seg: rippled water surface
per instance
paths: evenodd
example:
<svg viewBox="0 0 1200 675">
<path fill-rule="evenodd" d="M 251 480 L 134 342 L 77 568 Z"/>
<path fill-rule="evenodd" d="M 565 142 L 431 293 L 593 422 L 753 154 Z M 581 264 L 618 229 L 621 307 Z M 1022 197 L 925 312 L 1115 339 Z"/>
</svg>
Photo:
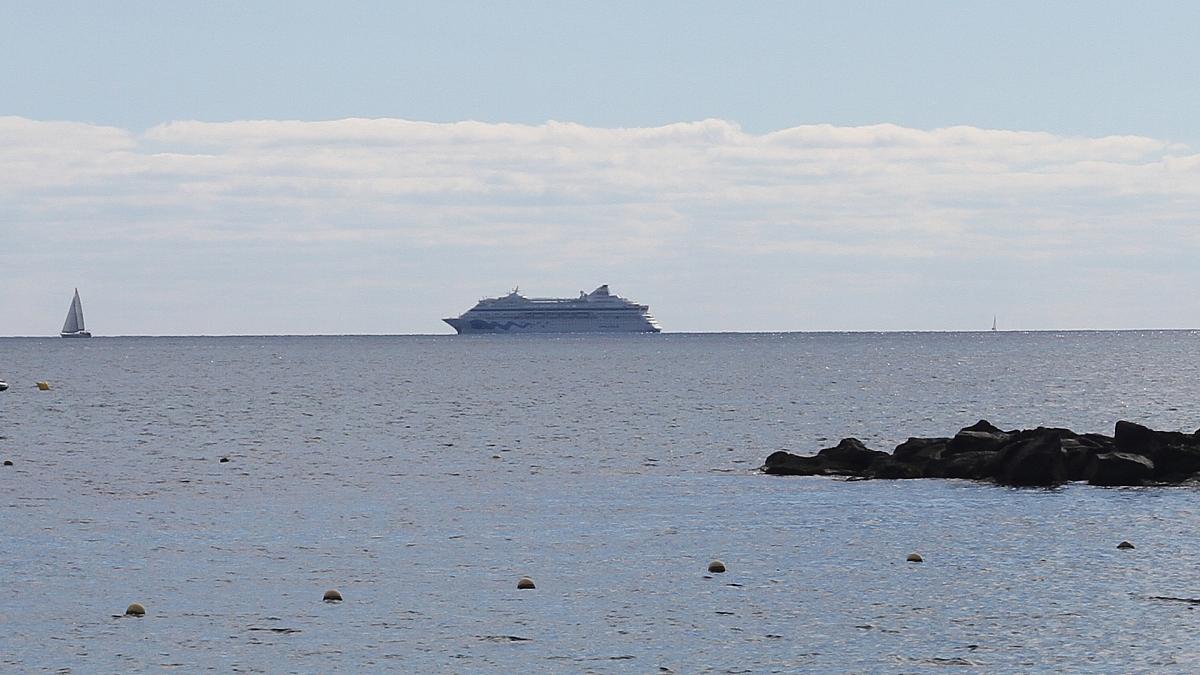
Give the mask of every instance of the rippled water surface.
<svg viewBox="0 0 1200 675">
<path fill-rule="evenodd" d="M 497 672 L 914 672 L 975 667 L 985 671 L 1079 670 L 1195 672 L 1200 666 L 1200 586 L 1200 487 L 1016 490 L 960 481 L 849 481 L 760 475 L 755 468 L 776 448 L 809 453 L 849 435 L 886 451 L 909 436 L 946 435 L 983 417 L 1004 428 L 1045 425 L 1109 433 L 1118 418 L 1190 433 L 1200 426 L 1200 334 L 1189 332 L 701 335 L 526 337 L 351 337 L 0 339 L 0 445 L 0 532 L 0 670 L 82 672 L 127 670 Z M 120 617 L 134 600 L 148 608 L 142 619 Z M 516 591 L 516 579 L 527 573 L 538 583 L 534 591 Z M 726 575 L 704 572 L 714 557 L 727 563 Z M 341 590 L 345 603 L 320 602 L 328 588 Z M 916 550 L 926 562 L 904 562 Z"/>
</svg>

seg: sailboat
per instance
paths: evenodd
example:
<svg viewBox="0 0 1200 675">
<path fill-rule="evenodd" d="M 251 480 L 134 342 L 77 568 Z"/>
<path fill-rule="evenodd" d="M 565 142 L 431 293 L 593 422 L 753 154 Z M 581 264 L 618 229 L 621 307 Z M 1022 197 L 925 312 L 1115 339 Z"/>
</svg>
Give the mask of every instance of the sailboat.
<svg viewBox="0 0 1200 675">
<path fill-rule="evenodd" d="M 77 287 L 76 289 L 60 335 L 65 338 L 89 338 L 93 336 L 85 328 L 84 318 L 80 299 Z"/>
<path fill-rule="evenodd" d="M 991 327 L 991 331 L 995 332 L 997 329 L 996 317 L 994 314 L 992 326 Z"/>
</svg>

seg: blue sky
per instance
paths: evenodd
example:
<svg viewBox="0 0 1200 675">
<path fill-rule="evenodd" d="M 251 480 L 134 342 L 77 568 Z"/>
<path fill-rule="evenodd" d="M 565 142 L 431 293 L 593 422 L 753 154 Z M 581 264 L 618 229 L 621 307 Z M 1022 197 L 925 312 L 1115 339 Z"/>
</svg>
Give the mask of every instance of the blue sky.
<svg viewBox="0 0 1200 675">
<path fill-rule="evenodd" d="M 0 334 L 52 334 L 78 285 L 94 330 L 103 334 L 446 332 L 439 320 L 518 283 L 534 295 L 570 295 L 601 283 L 651 306 L 667 330 L 970 329 L 989 326 L 994 313 L 1011 329 L 1195 327 L 1197 319 L 1200 111 L 1200 5 L 1181 2 L 837 3 L 297 2 L 0 2 L 0 264 Z"/>
</svg>

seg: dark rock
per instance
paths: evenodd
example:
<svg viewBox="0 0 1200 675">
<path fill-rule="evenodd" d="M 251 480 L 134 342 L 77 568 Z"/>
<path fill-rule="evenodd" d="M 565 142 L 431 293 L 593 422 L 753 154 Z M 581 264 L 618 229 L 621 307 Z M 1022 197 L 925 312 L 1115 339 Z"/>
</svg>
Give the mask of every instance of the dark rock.
<svg viewBox="0 0 1200 675">
<path fill-rule="evenodd" d="M 931 466 L 927 474 L 933 477 L 982 480 L 995 476 L 1000 453 L 996 451 L 974 451 L 953 455 Z"/>
<path fill-rule="evenodd" d="M 898 460 L 893 457 L 885 456 L 877 459 L 868 466 L 864 472 L 864 477 L 879 479 L 913 479 L 926 477 L 923 466 Z"/>
<path fill-rule="evenodd" d="M 1116 450 L 1115 442 L 1113 437 L 1103 435 L 1096 433 L 1085 433 L 1077 436 L 1082 441 L 1087 441 L 1103 451 L 1108 452 Z"/>
<path fill-rule="evenodd" d="M 949 442 L 946 449 L 946 454 L 951 455 L 966 452 L 989 451 L 997 450 L 1012 439 L 1012 434 L 1000 431 L 978 431 L 965 429 L 958 432 Z"/>
<path fill-rule="evenodd" d="M 1095 455 L 1091 458 L 1086 471 L 1086 479 L 1091 485 L 1114 486 L 1140 486 L 1154 474 L 1155 464 L 1148 457 L 1130 453 L 1110 452 Z"/>
<path fill-rule="evenodd" d="M 968 427 L 964 427 L 961 431 L 970 432 L 1003 433 L 1003 430 L 996 427 L 986 420 L 981 419 L 976 423 Z"/>
<path fill-rule="evenodd" d="M 857 439 L 847 438 L 839 442 L 837 446 L 820 450 L 815 457 L 805 457 L 782 451 L 778 451 L 768 456 L 762 469 L 766 473 L 782 475 L 835 475 L 863 477 L 863 472 L 875 461 L 891 457 L 886 453 L 869 449 Z"/>
<path fill-rule="evenodd" d="M 1061 441 L 1065 439 L 1075 440 L 1079 438 L 1079 435 L 1069 429 L 1049 427 L 1038 427 L 1034 429 L 1027 429 L 1010 432 L 1010 443 L 1022 443 L 1034 439 L 1052 439 L 1061 445 Z"/>
<path fill-rule="evenodd" d="M 828 468 L 835 472 L 856 473 L 864 470 L 878 459 L 890 457 L 887 453 L 869 449 L 862 442 L 855 438 L 845 438 L 839 442 L 837 446 L 820 450 L 817 455 L 818 459 L 824 461 Z"/>
<path fill-rule="evenodd" d="M 1181 482 L 1200 472 L 1200 447 L 1189 445 L 1166 445 L 1155 454 L 1152 461 L 1155 466 L 1155 479 L 1170 482 Z"/>
<path fill-rule="evenodd" d="M 1016 486 L 1055 486 L 1066 482 L 1068 478 L 1067 463 L 1067 454 L 1063 451 L 1058 435 L 1052 430 L 1043 430 L 1039 429 L 1005 446 L 999 456 L 996 477 L 1001 484 Z"/>
<path fill-rule="evenodd" d="M 799 456 L 785 451 L 776 451 L 767 457 L 762 469 L 765 473 L 779 475 L 824 475 L 824 462 L 814 457 Z"/>
<path fill-rule="evenodd" d="M 1174 431 L 1156 431 L 1135 423 L 1122 420 L 1116 423 L 1113 441 L 1117 451 L 1144 455 L 1152 458 L 1159 451 L 1168 446 L 1193 447 L 1200 447 L 1200 436 Z"/>
<path fill-rule="evenodd" d="M 895 459 L 906 462 L 923 463 L 941 458 L 950 438 L 920 438 L 910 437 L 909 439 L 895 448 L 893 455 Z"/>
<path fill-rule="evenodd" d="M 1157 432 L 1141 425 L 1131 422 L 1120 420 L 1115 424 L 1114 443 L 1117 451 L 1126 453 L 1139 454 L 1151 457 L 1162 445 Z"/>
<path fill-rule="evenodd" d="M 1044 428 L 1004 431 L 983 420 L 958 432 L 953 438 L 911 438 L 896 447 L 892 454 L 871 450 L 856 438 L 845 438 L 834 447 L 822 449 L 814 456 L 800 456 L 781 450 L 770 455 L 761 470 L 770 474 L 847 476 L 853 479 L 904 479 L 927 477 L 993 480 L 1001 484 L 1019 486 L 1055 486 L 1070 480 L 1087 480 L 1094 485 L 1137 485 L 1149 482 L 1180 482 L 1200 479 L 1200 434 L 1152 430 L 1136 423 L 1119 421 L 1113 437 L 1093 433 L 1079 434 L 1064 428 Z"/>
<path fill-rule="evenodd" d="M 1200 436 L 1180 432 L 1156 431 L 1135 423 L 1122 420 L 1117 422 L 1113 441 L 1117 452 L 1141 455 L 1150 459 L 1155 464 L 1155 478 L 1162 481 L 1177 482 L 1184 480 L 1200 471 Z"/>
<path fill-rule="evenodd" d="M 1066 454 L 1067 458 L 1068 481 L 1086 480 L 1088 467 L 1095 456 L 1113 450 L 1111 439 L 1106 446 L 1090 438 L 1082 436 L 1069 436 L 1060 438 L 1060 446 Z"/>
</svg>

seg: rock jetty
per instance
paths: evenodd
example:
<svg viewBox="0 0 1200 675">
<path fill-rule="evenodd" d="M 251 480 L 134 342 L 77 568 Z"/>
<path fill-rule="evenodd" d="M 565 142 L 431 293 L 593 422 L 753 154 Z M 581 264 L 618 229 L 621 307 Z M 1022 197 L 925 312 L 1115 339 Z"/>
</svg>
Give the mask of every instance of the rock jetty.
<svg viewBox="0 0 1200 675">
<path fill-rule="evenodd" d="M 846 438 L 833 447 L 820 450 L 815 456 L 801 456 L 780 450 L 768 456 L 762 469 L 767 474 L 840 476 L 868 479 L 958 478 L 990 481 L 1009 486 L 1053 486 L 1072 481 L 1086 481 L 1092 485 L 1125 486 L 1178 483 L 1200 478 L 1200 429 L 1195 433 L 1157 431 L 1132 422 L 1117 421 L 1114 436 L 1076 432 L 1060 428 L 1043 428 L 1004 431 L 983 419 L 950 437 L 908 439 L 890 453 L 869 449 L 858 439 Z"/>
</svg>

